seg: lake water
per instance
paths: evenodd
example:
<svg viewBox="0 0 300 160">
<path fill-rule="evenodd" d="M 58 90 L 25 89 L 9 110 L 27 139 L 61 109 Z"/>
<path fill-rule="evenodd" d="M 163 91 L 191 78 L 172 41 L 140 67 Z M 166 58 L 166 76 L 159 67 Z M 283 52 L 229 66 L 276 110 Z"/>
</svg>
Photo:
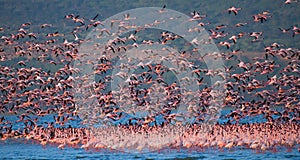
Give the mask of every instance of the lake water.
<svg viewBox="0 0 300 160">
<path fill-rule="evenodd" d="M 248 149 L 240 149 L 226 150 L 211 149 L 202 151 L 188 150 L 173 150 L 167 149 L 159 152 L 141 153 L 138 152 L 134 153 L 125 153 L 106 150 L 99 151 L 86 150 L 79 148 L 75 148 L 67 147 L 63 150 L 59 149 L 54 145 L 50 145 L 42 146 L 33 142 L 24 142 L 20 140 L 7 140 L 0 142 L 0 159 L 124 159 L 122 160 L 129 159 L 189 159 L 250 159 L 281 159 L 279 160 L 288 159 L 300 159 L 300 153 L 295 149 L 289 151 L 285 148 L 279 148 L 277 152 L 273 152 L 269 151 L 262 153 L 257 153 L 256 151 Z"/>
<path fill-rule="evenodd" d="M 173 159 L 177 158 L 188 159 L 256 159 L 300 159 L 300 153 L 297 148 L 300 146 L 299 144 L 292 150 L 288 150 L 285 148 L 278 148 L 277 152 L 267 151 L 263 153 L 254 151 L 256 150 L 240 148 L 231 149 L 231 150 L 226 149 L 222 150 L 216 149 L 197 150 L 193 149 L 189 150 L 182 150 L 166 149 L 159 152 L 154 152 L 142 153 L 138 152 L 124 153 L 119 151 L 107 150 L 85 150 L 78 147 L 77 148 L 67 147 L 62 150 L 57 148 L 57 145 L 49 144 L 43 146 L 36 142 L 32 141 L 26 141 L 19 139 L 10 139 L 5 141 L 0 141 L 0 159 L 124 159 Z M 244 121 L 249 123 L 264 122 L 263 118 L 259 116 L 249 117 L 241 120 L 242 124 Z M 40 119 L 41 124 L 45 121 L 49 120 L 48 115 Z M 79 119 L 72 124 L 69 125 L 75 126 L 79 126 L 81 120 Z M 229 110 L 222 110 L 221 115 L 226 115 L 227 112 L 230 112 L 230 108 Z M 218 121 L 220 123 L 225 122 L 229 119 L 220 118 Z M 14 116 L 6 116 L 6 118 L 12 120 L 17 118 Z M 16 125 L 13 127 L 22 127 L 22 125 Z"/>
</svg>

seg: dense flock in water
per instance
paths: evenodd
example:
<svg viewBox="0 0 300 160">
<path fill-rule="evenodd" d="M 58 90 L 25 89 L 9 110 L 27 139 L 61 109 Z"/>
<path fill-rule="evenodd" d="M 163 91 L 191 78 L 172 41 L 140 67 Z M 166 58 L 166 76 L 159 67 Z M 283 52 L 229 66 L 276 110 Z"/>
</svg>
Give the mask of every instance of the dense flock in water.
<svg viewBox="0 0 300 160">
<path fill-rule="evenodd" d="M 211 148 L 250 148 L 262 152 L 268 150 L 276 151 L 280 147 L 292 148 L 299 147 L 300 96 L 300 50 L 296 48 L 287 48 L 282 44 L 275 42 L 264 47 L 261 53 L 250 53 L 237 49 L 236 44 L 240 39 L 249 39 L 249 45 L 263 41 L 264 34 L 260 31 L 242 32 L 235 35 L 223 31 L 224 28 L 241 28 L 246 25 L 250 26 L 255 23 L 264 23 L 272 19 L 272 11 L 265 11 L 249 16 L 249 22 L 242 22 L 235 24 L 223 24 L 209 30 L 210 38 L 210 43 L 216 42 L 223 52 L 217 54 L 207 53 L 197 61 L 202 62 L 204 57 L 217 56 L 224 60 L 223 72 L 206 68 L 193 61 L 185 61 L 181 59 L 192 59 L 193 52 L 197 52 L 197 45 L 201 45 L 199 41 L 183 42 L 186 47 L 193 47 L 189 50 L 182 51 L 177 56 L 172 52 L 163 58 L 178 57 L 176 61 L 180 69 L 168 68 L 162 64 L 140 63 L 136 66 L 124 64 L 120 67 L 141 71 L 131 75 L 127 75 L 122 70 L 114 75 L 108 74 L 117 67 L 114 61 L 122 58 L 122 54 L 132 48 L 138 48 L 141 44 L 146 45 L 159 44 L 168 45 L 182 37 L 169 32 L 163 31 L 157 36 L 159 40 L 141 39 L 140 33 L 146 28 L 163 22 L 156 21 L 144 26 L 135 26 L 136 30 L 127 36 L 123 36 L 110 40 L 105 47 L 105 53 L 100 57 L 96 57 L 98 63 L 94 63 L 87 58 L 82 58 L 90 54 L 81 54 L 79 48 L 81 44 L 87 41 L 79 36 L 95 28 L 99 31 L 99 38 L 106 35 L 111 35 L 110 28 L 104 28 L 97 15 L 92 19 L 72 14 L 65 16 L 65 21 L 74 22 L 74 29 L 68 33 L 50 32 L 54 24 L 34 24 L 30 22 L 21 24 L 19 28 L 11 33 L 7 33 L 8 28 L 0 28 L 1 37 L 0 46 L 0 137 L 2 141 L 9 139 L 17 138 L 39 142 L 42 146 L 48 143 L 55 144 L 62 149 L 67 146 L 79 147 L 87 149 L 144 150 L 153 150 L 191 148 L 198 150 L 203 150 Z M 81 68 L 74 64 L 75 60 L 81 64 L 93 64 L 93 74 L 97 75 L 97 79 L 93 85 L 92 97 L 98 100 L 97 106 L 91 106 L 90 112 L 95 113 L 81 112 L 79 104 L 88 103 L 91 97 L 85 97 L 81 103 L 76 102 L 74 95 L 78 88 L 90 88 L 85 82 L 87 75 L 81 75 Z M 188 68 L 196 78 L 190 80 L 188 76 L 178 80 L 183 85 L 189 85 L 189 81 L 195 81 L 200 88 L 193 96 L 199 97 L 199 102 L 186 103 L 188 112 L 176 112 L 185 94 L 190 92 L 179 92 L 182 87 L 176 81 L 170 82 L 165 79 L 165 75 L 169 72 L 174 76 Z M 220 76 L 224 82 L 224 101 L 218 106 L 219 110 L 229 108 L 230 112 L 221 115 L 216 123 L 206 123 L 207 118 L 212 114 L 210 104 L 215 98 L 211 92 L 217 84 L 211 84 L 206 79 L 212 76 Z M 108 86 L 117 77 L 123 79 L 128 85 L 124 88 L 120 86 L 120 95 L 108 90 Z M 136 18 L 125 13 L 123 19 L 111 20 L 111 27 L 118 26 L 122 31 L 134 26 L 126 26 L 126 21 Z M 292 38 L 297 38 L 300 33 L 300 28 L 292 24 L 290 28 L 278 28 L 278 34 L 288 34 Z M 213 25 L 201 21 L 207 17 L 195 11 L 191 13 L 191 21 L 197 22 L 200 28 Z M 233 18 L 244 10 L 233 6 L 228 8 L 226 13 Z M 135 107 L 149 113 L 144 116 L 135 116 Z M 161 96 L 160 101 L 153 102 L 152 96 Z M 284 5 L 294 5 L 297 1 L 286 1 Z M 186 32 L 202 32 L 196 28 L 191 28 Z M 101 120 L 105 127 L 94 127 Z M 165 14 L 165 5 L 158 13 Z M 125 109 L 126 105 L 132 105 L 130 111 Z M 249 60 L 243 59 L 241 55 L 245 55 Z M 35 32 L 32 27 L 40 31 Z M 89 114 L 95 116 L 90 119 Z"/>
</svg>

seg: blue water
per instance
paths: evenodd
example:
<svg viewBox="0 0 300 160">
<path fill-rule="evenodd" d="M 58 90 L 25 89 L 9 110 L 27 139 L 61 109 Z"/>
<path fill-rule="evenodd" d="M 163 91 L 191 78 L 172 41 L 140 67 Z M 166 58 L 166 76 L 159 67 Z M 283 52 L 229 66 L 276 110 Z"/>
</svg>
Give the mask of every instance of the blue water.
<svg viewBox="0 0 300 160">
<path fill-rule="evenodd" d="M 298 150 L 299 145 L 292 150 L 288 150 L 285 148 L 278 148 L 278 151 L 276 152 L 267 151 L 263 153 L 258 153 L 254 150 L 241 148 L 228 150 L 228 149 L 221 150 L 217 149 L 209 149 L 198 151 L 194 149 L 192 150 L 175 150 L 167 149 L 159 152 L 139 153 L 140 152 L 132 153 L 123 153 L 118 151 L 106 150 L 85 150 L 78 147 L 77 148 L 67 147 L 62 150 L 57 148 L 57 145 L 49 144 L 43 146 L 36 142 L 32 141 L 26 141 L 19 139 L 10 139 L 5 141 L 0 141 L 0 159 L 124 159 L 173 159 L 177 158 L 184 159 L 281 159 L 300 159 L 300 153 Z M 243 123 L 247 122 L 248 123 L 264 122 L 265 121 L 261 114 L 256 116 L 243 118 L 240 122 Z M 221 117 L 229 113 L 231 110 L 221 110 L 221 116 L 218 122 L 223 123 L 227 121 L 227 118 Z M 75 127 L 82 127 L 80 118 L 66 124 Z M 46 122 L 52 119 L 52 115 L 48 115 L 39 119 L 39 124 L 46 124 Z M 6 119 L 13 121 L 17 120 L 17 116 L 5 116 Z M 12 126 L 16 129 L 25 125 L 21 122 Z"/>
<path fill-rule="evenodd" d="M 124 159 L 173 159 L 177 158 L 182 159 L 250 159 L 281 159 L 291 159 L 300 160 L 300 153 L 295 149 L 288 151 L 284 148 L 280 148 L 279 151 L 275 152 L 268 151 L 263 153 L 258 153 L 255 151 L 248 149 L 221 150 L 216 149 L 216 150 L 213 149 L 201 151 L 181 150 L 182 151 L 174 150 L 165 150 L 160 152 L 142 153 L 128 153 L 116 152 L 107 150 L 103 151 L 87 151 L 83 149 L 77 148 L 71 148 L 67 147 L 62 150 L 58 149 L 57 146 L 51 145 L 42 146 L 38 144 L 31 142 L 24 143 L 19 140 L 12 141 L 13 140 L 0 141 L 0 159 Z"/>
</svg>

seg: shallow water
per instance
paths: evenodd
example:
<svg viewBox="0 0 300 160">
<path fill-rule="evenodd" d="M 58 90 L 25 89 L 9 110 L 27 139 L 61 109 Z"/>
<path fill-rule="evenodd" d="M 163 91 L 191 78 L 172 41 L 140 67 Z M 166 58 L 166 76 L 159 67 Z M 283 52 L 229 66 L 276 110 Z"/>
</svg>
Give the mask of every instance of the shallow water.
<svg viewBox="0 0 300 160">
<path fill-rule="evenodd" d="M 67 147 L 63 150 L 59 149 L 54 145 L 50 145 L 42 146 L 33 142 L 27 142 L 25 143 L 20 140 L 7 140 L 0 142 L 0 155 L 1 159 L 124 159 L 173 159 L 177 158 L 184 159 L 296 159 L 300 159 L 300 154 L 296 148 L 290 151 L 285 148 L 279 148 L 277 152 L 273 152 L 269 151 L 262 153 L 258 153 L 255 151 L 248 149 L 221 150 L 215 149 L 211 149 L 202 151 L 188 150 L 173 150 L 167 149 L 159 152 L 141 153 L 138 152 L 134 153 L 128 153 L 116 152 L 107 150 L 97 151 L 86 150 L 79 148 L 75 148 Z"/>
<path fill-rule="evenodd" d="M 40 145 L 38 142 L 32 141 L 27 141 L 20 139 L 10 139 L 5 141 L 0 141 L 0 159 L 124 159 L 173 159 L 177 158 L 184 159 L 300 159 L 300 152 L 296 149 L 300 146 L 299 144 L 292 150 L 288 150 L 285 148 L 280 148 L 275 152 L 267 151 L 263 153 L 254 151 L 256 150 L 240 148 L 230 149 L 232 150 L 225 149 L 221 150 L 217 149 L 207 149 L 203 150 L 195 149 L 188 150 L 184 149 L 179 151 L 176 149 L 165 149 L 159 152 L 155 152 L 141 153 L 137 151 L 132 152 L 128 153 L 124 152 L 109 150 L 85 150 L 78 147 L 67 147 L 62 150 L 57 148 L 58 145 L 52 144 L 48 144 L 44 146 Z M 241 120 L 242 124 L 244 121 L 248 123 L 262 122 L 265 120 L 260 116 L 255 116 L 253 117 L 249 117 Z M 229 109 L 221 111 L 221 116 L 218 120 L 219 123 L 223 123 L 229 120 L 221 117 L 231 111 Z M 74 124 L 68 124 L 77 127 L 81 126 L 81 121 L 82 120 L 78 119 L 72 123 Z M 41 118 L 39 123 L 42 125 L 44 121 L 50 120 L 51 116 L 46 116 Z M 12 120 L 17 118 L 14 116 L 6 116 L 6 118 Z M 20 125 L 16 125 L 13 127 L 22 127 L 21 122 Z"/>
</svg>

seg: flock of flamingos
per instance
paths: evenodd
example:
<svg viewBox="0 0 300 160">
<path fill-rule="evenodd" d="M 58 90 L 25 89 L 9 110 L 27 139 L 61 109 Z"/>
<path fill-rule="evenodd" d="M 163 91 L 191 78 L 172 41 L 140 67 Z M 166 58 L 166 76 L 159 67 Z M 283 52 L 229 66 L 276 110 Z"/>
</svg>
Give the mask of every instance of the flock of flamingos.
<svg viewBox="0 0 300 160">
<path fill-rule="evenodd" d="M 189 68 L 197 78 L 196 82 L 200 86 L 196 96 L 200 97 L 199 102 L 188 104 L 189 113 L 194 119 L 188 124 L 179 123 L 186 116 L 173 111 L 180 103 L 182 95 L 178 90 L 180 86 L 175 82 L 169 83 L 164 78 L 164 74 L 170 71 L 174 74 L 182 71 L 168 68 L 160 64 L 145 64 L 141 63 L 137 66 L 125 66 L 134 69 L 140 68 L 141 72 L 133 75 L 127 75 L 123 72 L 113 75 L 107 75 L 115 66 L 110 56 L 132 47 L 138 48 L 140 44 L 147 44 L 158 43 L 166 45 L 182 37 L 168 32 L 162 32 L 157 42 L 152 40 L 142 39 L 138 35 L 142 28 L 137 29 L 135 33 L 112 40 L 106 47 L 106 56 L 98 57 L 99 64 L 93 64 L 94 73 L 101 78 L 94 83 L 95 92 L 93 96 L 97 97 L 98 105 L 94 108 L 100 108 L 101 112 L 96 118 L 101 119 L 111 124 L 105 127 L 87 127 L 88 122 L 79 119 L 89 115 L 80 115 L 74 93 L 77 87 L 75 81 L 85 81 L 85 76 L 78 76 L 80 69 L 74 65 L 74 61 L 80 61 L 79 46 L 86 41 L 79 36 L 95 28 L 100 29 L 99 37 L 110 34 L 110 28 L 104 28 L 97 15 L 91 19 L 72 14 L 65 16 L 66 23 L 75 25 L 74 29 L 69 33 L 52 32 L 56 24 L 34 24 L 30 22 L 21 24 L 19 28 L 11 33 L 7 33 L 8 28 L 1 28 L 0 55 L 0 141 L 18 139 L 39 143 L 43 145 L 50 144 L 62 149 L 66 147 L 80 147 L 85 149 L 126 151 L 131 149 L 141 151 L 146 150 L 183 149 L 204 150 L 214 148 L 222 150 L 227 149 L 249 148 L 258 152 L 273 151 L 284 148 L 289 150 L 297 148 L 300 153 L 300 124 L 300 77 L 300 50 L 296 48 L 287 48 L 282 44 L 274 42 L 261 49 L 262 53 L 256 53 L 247 60 L 240 58 L 243 51 L 235 48 L 241 39 L 249 40 L 249 45 L 263 41 L 264 32 L 260 31 L 243 32 L 233 35 L 225 29 L 232 28 L 242 28 L 248 25 L 266 23 L 272 20 L 272 11 L 265 11 L 249 16 L 249 22 L 242 22 L 235 24 L 224 24 L 216 26 L 209 30 L 210 40 L 216 42 L 219 47 L 226 51 L 220 54 L 225 63 L 224 68 L 225 74 L 212 70 L 200 67 L 196 64 L 184 65 L 184 67 Z M 222 77 L 227 82 L 222 86 L 225 90 L 224 101 L 219 108 L 231 108 L 230 112 L 219 115 L 223 122 L 205 123 L 205 116 L 210 114 L 209 106 L 213 98 L 211 94 L 213 85 L 209 85 L 205 78 L 213 75 Z M 105 88 L 112 81 L 117 77 L 122 77 L 128 84 L 127 95 L 121 95 L 117 98 Z M 118 101 L 148 109 L 150 114 L 143 117 L 137 117 L 132 114 L 127 113 L 118 105 Z M 160 90 L 166 104 L 158 105 L 159 109 L 147 107 L 150 103 L 149 96 L 156 90 Z M 278 28 L 278 34 L 290 35 L 290 38 L 299 39 L 300 28 L 292 24 L 290 28 Z M 207 17 L 195 11 L 191 14 L 191 20 L 199 22 L 199 26 L 212 27 L 212 24 L 201 22 Z M 124 15 L 124 19 L 112 20 L 112 26 L 118 25 L 126 30 L 126 21 L 131 19 L 130 15 Z M 232 6 L 226 9 L 228 16 L 235 17 L 244 9 Z M 194 50 L 182 52 L 178 57 L 189 57 Z M 297 1 L 288 1 L 283 5 L 295 5 Z M 159 12 L 164 15 L 165 5 Z M 92 64 L 88 60 L 79 63 Z M 178 81 L 190 81 L 186 78 Z M 187 32 L 199 31 L 192 29 Z M 191 44 L 201 42 L 186 42 Z M 204 56 L 212 56 L 208 53 Z M 88 96 L 86 102 L 90 101 Z M 140 86 L 149 86 L 144 88 Z"/>
</svg>

